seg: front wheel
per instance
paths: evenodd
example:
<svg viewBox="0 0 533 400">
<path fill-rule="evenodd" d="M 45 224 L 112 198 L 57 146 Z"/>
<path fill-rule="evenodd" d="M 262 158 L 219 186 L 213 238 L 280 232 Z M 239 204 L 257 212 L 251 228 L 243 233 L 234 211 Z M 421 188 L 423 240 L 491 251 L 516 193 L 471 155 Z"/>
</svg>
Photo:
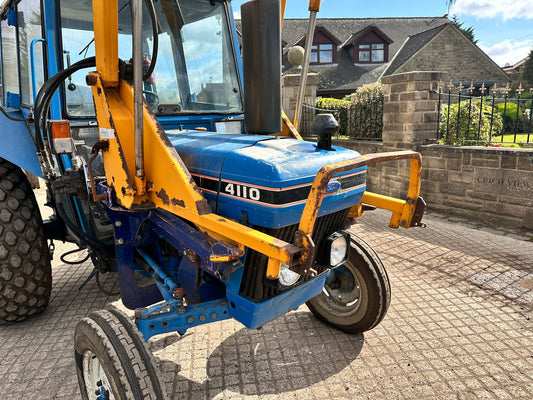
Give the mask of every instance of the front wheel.
<svg viewBox="0 0 533 400">
<path fill-rule="evenodd" d="M 94 399 L 149 400 L 161 400 L 165 398 L 163 389 L 154 365 L 152 357 L 141 336 L 123 313 L 115 309 L 94 312 L 77 324 L 75 332 L 75 359 L 79 384 L 83 400 Z"/>
<path fill-rule="evenodd" d="M 389 280 L 382 262 L 374 250 L 358 236 L 351 234 L 351 247 L 349 258 L 346 263 L 332 270 L 321 294 L 310 300 L 306 304 L 316 317 L 332 326 L 349 333 L 355 333 L 367 331 L 378 325 L 384 317 L 388 309 L 391 297 Z"/>
</svg>

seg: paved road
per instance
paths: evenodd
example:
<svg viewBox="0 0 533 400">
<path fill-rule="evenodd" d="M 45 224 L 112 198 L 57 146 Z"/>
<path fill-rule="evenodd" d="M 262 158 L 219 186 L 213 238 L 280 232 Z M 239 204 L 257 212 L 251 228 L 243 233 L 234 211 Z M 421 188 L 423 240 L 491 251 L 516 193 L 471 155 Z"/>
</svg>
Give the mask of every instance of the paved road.
<svg viewBox="0 0 533 400">
<path fill-rule="evenodd" d="M 375 211 L 364 216 L 352 230 L 376 248 L 388 269 L 393 292 L 391 307 L 383 322 L 375 329 L 364 334 L 347 335 L 318 322 L 305 306 L 270 323 L 260 330 L 250 331 L 233 321 L 226 321 L 194 328 L 181 338 L 174 334 L 155 337 L 150 342 L 169 394 L 174 399 L 533 399 L 533 233 L 492 229 L 466 221 L 429 214 L 426 219 L 427 229 L 392 230 L 387 227 L 387 212 Z M 79 399 L 73 356 L 72 335 L 77 321 L 94 310 L 102 308 L 117 299 L 100 294 L 93 279 L 79 290 L 93 268 L 89 262 L 73 267 L 60 261 L 59 254 L 72 247 L 58 244 L 53 266 L 54 285 L 50 306 L 43 314 L 23 323 L 0 327 L 0 399 Z M 110 275 L 106 284 L 109 289 L 116 288 L 116 278 Z M 83 257 L 81 253 L 70 258 Z"/>
</svg>

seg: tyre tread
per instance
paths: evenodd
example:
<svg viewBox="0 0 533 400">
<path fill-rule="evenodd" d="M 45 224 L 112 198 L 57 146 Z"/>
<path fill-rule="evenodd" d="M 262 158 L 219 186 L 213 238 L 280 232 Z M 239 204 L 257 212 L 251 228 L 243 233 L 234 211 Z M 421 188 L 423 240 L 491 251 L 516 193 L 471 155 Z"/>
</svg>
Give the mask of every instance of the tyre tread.
<svg viewBox="0 0 533 400">
<path fill-rule="evenodd" d="M 0 325 L 23 320 L 44 310 L 48 304 L 51 296 L 52 276 L 50 257 L 45 236 L 44 236 L 42 219 L 35 197 L 28 179 L 20 168 L 6 160 L 0 158 L 0 297 Z"/>
<path fill-rule="evenodd" d="M 126 400 L 135 399 L 164 400 L 164 391 L 154 365 L 154 361 L 137 331 L 131 324 L 126 316 L 119 311 L 106 309 L 94 312 L 87 317 L 81 320 L 76 329 L 75 340 L 76 355 L 79 381 L 83 396 L 85 397 L 84 386 L 81 363 L 82 356 L 79 341 L 84 336 L 101 342 L 104 347 L 108 362 L 112 364 L 112 370 L 116 372 L 117 377 L 111 377 L 119 388 L 115 395 Z M 105 359 L 99 362 L 106 363 Z"/>
</svg>

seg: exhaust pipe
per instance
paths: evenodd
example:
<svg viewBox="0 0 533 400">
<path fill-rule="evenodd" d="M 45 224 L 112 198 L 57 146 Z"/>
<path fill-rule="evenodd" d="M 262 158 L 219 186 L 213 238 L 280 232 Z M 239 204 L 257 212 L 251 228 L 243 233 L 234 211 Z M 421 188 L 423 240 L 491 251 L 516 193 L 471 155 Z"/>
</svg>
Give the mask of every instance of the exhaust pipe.
<svg viewBox="0 0 533 400">
<path fill-rule="evenodd" d="M 245 132 L 253 134 L 276 134 L 282 131 L 281 98 L 281 9 L 280 0 L 253 0 L 241 5 L 243 60 L 244 100 L 245 119 L 244 117 Z"/>
</svg>

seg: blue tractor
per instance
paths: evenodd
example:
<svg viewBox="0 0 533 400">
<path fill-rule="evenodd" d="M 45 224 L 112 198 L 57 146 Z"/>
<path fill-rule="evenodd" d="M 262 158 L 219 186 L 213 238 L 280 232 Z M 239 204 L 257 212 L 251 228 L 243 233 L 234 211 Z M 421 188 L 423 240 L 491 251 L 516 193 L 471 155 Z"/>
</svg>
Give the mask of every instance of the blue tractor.
<svg viewBox="0 0 533 400">
<path fill-rule="evenodd" d="M 315 121 L 318 143 L 304 142 L 281 110 L 281 23 L 285 0 L 252 0 L 242 6 L 242 58 L 230 0 L 4 0 L 0 7 L 2 100 L 0 110 L 0 134 L 5 145 L 0 148 L 0 325 L 23 320 L 44 311 L 51 297 L 51 240 L 69 241 L 88 251 L 97 275 L 118 271 L 122 302 L 135 313 L 134 322 L 116 309 L 98 311 L 78 322 L 74 342 L 77 371 L 83 398 L 160 399 L 165 396 L 145 341 L 157 334 L 184 331 L 198 325 L 234 318 L 252 330 L 305 303 L 318 318 L 346 332 L 362 332 L 374 328 L 384 317 L 390 302 L 390 286 L 383 264 L 370 246 L 347 230 L 367 204 L 392 210 L 391 227 L 420 225 L 424 201 L 419 198 L 421 155 L 409 151 L 366 155 L 330 145 L 335 122 L 326 114 Z M 410 159 L 410 183 L 405 201 L 366 192 L 366 164 L 402 159 Z M 43 222 L 25 171 L 45 179 L 48 205 L 54 216 Z"/>
</svg>

